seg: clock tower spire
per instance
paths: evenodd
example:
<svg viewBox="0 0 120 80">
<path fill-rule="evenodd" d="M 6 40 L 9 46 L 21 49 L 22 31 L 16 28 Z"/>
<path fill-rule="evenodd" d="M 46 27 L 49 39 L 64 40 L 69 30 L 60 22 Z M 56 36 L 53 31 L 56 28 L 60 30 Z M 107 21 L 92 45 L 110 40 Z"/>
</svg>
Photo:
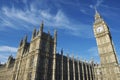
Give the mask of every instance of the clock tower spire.
<svg viewBox="0 0 120 80">
<path fill-rule="evenodd" d="M 98 12 L 97 9 L 95 15 L 95 20 L 93 28 L 94 29 L 94 33 L 96 40 L 98 48 L 98 50 L 100 58 L 100 64 L 99 69 L 97 66 L 95 71 L 99 74 L 96 74 L 96 76 L 97 78 L 94 80 L 99 80 L 97 79 L 104 80 L 118 80 L 118 77 L 117 77 L 119 69 L 119 66 L 115 50 L 112 39 L 110 31 L 108 26 L 101 16 Z"/>
</svg>

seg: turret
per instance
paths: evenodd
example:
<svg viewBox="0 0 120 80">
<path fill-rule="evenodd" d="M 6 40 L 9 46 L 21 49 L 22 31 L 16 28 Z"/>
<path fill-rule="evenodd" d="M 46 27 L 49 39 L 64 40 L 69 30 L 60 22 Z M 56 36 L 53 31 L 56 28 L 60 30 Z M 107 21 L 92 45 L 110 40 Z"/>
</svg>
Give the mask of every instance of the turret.
<svg viewBox="0 0 120 80">
<path fill-rule="evenodd" d="M 40 26 L 39 32 L 39 36 L 42 34 L 44 26 L 44 23 L 43 20 Z"/>
<path fill-rule="evenodd" d="M 12 55 L 11 54 L 8 58 L 8 60 L 6 66 L 8 68 L 10 64 L 11 64 L 14 59 Z"/>
<path fill-rule="evenodd" d="M 23 45 L 25 45 L 27 41 L 27 35 L 25 35 L 24 38 L 21 39 L 19 46 L 19 48 Z"/>
</svg>

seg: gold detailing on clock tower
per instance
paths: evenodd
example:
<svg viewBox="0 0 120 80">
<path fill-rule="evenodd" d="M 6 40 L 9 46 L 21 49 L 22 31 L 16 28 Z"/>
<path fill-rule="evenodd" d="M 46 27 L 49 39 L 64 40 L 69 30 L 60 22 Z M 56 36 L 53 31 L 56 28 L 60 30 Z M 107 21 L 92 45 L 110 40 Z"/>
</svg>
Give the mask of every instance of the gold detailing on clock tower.
<svg viewBox="0 0 120 80">
<path fill-rule="evenodd" d="M 94 29 L 94 33 L 96 40 L 98 48 L 98 50 L 100 58 L 100 63 L 99 68 L 97 67 L 95 68 L 96 72 L 96 79 L 94 80 L 118 80 L 117 76 L 118 74 L 117 72 L 119 71 L 119 67 L 118 62 L 116 55 L 116 54 L 113 43 L 110 31 L 108 25 L 106 23 L 97 11 L 96 12 L 95 16 Z"/>
</svg>

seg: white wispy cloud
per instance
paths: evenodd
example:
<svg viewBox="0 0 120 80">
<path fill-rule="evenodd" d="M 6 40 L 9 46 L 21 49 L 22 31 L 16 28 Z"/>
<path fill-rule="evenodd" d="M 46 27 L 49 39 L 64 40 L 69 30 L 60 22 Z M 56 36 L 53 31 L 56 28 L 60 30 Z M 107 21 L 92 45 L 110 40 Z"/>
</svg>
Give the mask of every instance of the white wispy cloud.
<svg viewBox="0 0 120 80">
<path fill-rule="evenodd" d="M 0 59 L 7 59 L 8 57 L 0 54 Z"/>
<path fill-rule="evenodd" d="M 103 2 L 103 0 L 97 0 L 97 2 L 95 6 L 95 7 L 99 7 Z"/>
<path fill-rule="evenodd" d="M 6 46 L 0 46 L 0 52 L 17 52 L 17 48 L 16 47 Z"/>
<path fill-rule="evenodd" d="M 91 59 L 95 60 L 94 61 L 94 62 L 98 62 L 99 64 L 100 60 L 98 51 L 97 46 L 94 46 L 90 48 L 86 51 L 86 55 L 84 56 L 88 57 L 86 58 L 90 60 Z M 87 56 L 88 55 L 90 56 Z"/>
<path fill-rule="evenodd" d="M 28 0 L 21 0 L 22 2 L 26 4 Z"/>
<path fill-rule="evenodd" d="M 26 23 L 36 24 L 39 22 L 35 21 L 39 19 L 35 17 L 35 14 L 31 14 L 32 12 L 28 10 L 25 11 L 17 9 L 14 7 L 10 8 L 6 7 L 2 7 L 2 10 L 1 10 L 4 17 L 8 18 L 7 19 L 6 21 L 9 21 L 9 23 L 13 24 L 9 26 L 11 26 L 15 27 L 13 26 L 18 27 L 15 25 L 16 24 L 11 22 L 17 22 L 19 24 L 24 23 L 28 24 Z M 25 26 L 24 25 L 26 24 L 23 24 L 23 27 L 29 28 Z M 1 18 L 4 19 L 3 17 Z M 35 19 L 35 20 L 34 21 L 34 19 Z M 4 21 L 5 21 L 6 20 L 4 20 Z"/>
<path fill-rule="evenodd" d="M 80 11 L 85 14 L 89 14 L 85 11 L 87 10 L 81 9 Z"/>
<path fill-rule="evenodd" d="M 15 57 L 17 52 L 17 48 L 15 47 L 14 47 L 3 45 L 4 46 L 0 46 L 0 61 L 1 63 L 5 63 L 7 61 L 8 57 L 8 56 L 13 55 L 11 56 Z"/>
<path fill-rule="evenodd" d="M 117 10 L 119 10 L 119 8 L 111 6 L 101 4 L 101 7 L 108 9 Z"/>
<path fill-rule="evenodd" d="M 3 64 L 7 61 L 8 58 L 9 57 L 2 54 L 0 54 L 0 63 Z"/>
<path fill-rule="evenodd" d="M 14 6 L 11 8 L 5 7 L 5 6 L 1 8 L 0 16 L 1 14 L 2 16 L 0 18 L 2 20 L 1 22 L 1 26 L 2 28 L 0 29 L 9 27 L 11 28 L 19 30 L 20 29 L 25 29 L 32 30 L 34 26 L 32 25 L 39 25 L 42 20 L 44 20 L 46 26 L 49 27 L 60 29 L 65 29 L 73 35 L 78 36 L 80 32 L 84 32 L 86 34 L 85 38 L 86 36 L 87 39 L 88 35 L 90 36 L 88 37 L 92 36 L 88 34 L 91 34 L 91 32 L 90 31 L 86 31 L 84 30 L 92 28 L 90 27 L 92 25 L 85 25 L 81 23 L 77 24 L 79 23 L 76 24 L 69 18 L 66 16 L 62 10 L 59 10 L 55 13 L 57 14 L 51 14 L 48 8 L 48 10 L 43 10 L 39 9 L 39 10 L 32 4 L 31 3 L 30 9 L 21 10 L 14 7 Z M 87 28 L 84 26 L 86 26 L 90 26 Z M 84 37 L 85 36 L 80 35 L 80 36 Z M 71 32 L 72 30 L 72 34 Z M 85 31 L 82 31 L 83 30 Z"/>
<path fill-rule="evenodd" d="M 98 51 L 97 47 L 90 47 L 92 48 L 88 49 L 88 51 L 90 54 L 90 55 L 94 56 L 98 56 Z"/>
<path fill-rule="evenodd" d="M 92 3 L 89 7 L 93 9 L 98 8 L 101 6 L 104 1 L 105 0 L 96 0 L 96 4 L 94 6 Z"/>
</svg>

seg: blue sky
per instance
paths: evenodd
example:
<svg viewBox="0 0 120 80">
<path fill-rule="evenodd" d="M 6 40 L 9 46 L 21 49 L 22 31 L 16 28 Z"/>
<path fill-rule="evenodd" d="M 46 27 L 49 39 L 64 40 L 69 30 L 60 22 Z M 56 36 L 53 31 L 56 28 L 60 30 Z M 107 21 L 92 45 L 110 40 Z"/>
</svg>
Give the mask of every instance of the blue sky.
<svg viewBox="0 0 120 80">
<path fill-rule="evenodd" d="M 113 38 L 118 58 L 120 55 L 120 35 L 119 37 L 120 31 L 119 32 L 120 28 L 119 29 L 120 23 L 120 15 L 119 17 L 120 11 L 120 4 L 119 6 L 120 1 L 116 0 L 112 1 L 113 0 L 0 0 L 0 60 L 3 64 L 7 60 L 8 56 L 12 54 L 15 58 L 16 54 L 17 48 L 22 37 L 23 38 L 26 33 L 29 37 L 29 42 L 30 42 L 33 29 L 35 28 L 39 29 L 41 23 L 43 19 L 44 23 L 44 30 L 46 33 L 49 29 L 51 33 L 53 36 L 54 29 L 57 29 L 58 33 L 57 52 L 61 52 L 60 51 L 62 47 L 64 50 L 64 54 L 68 53 L 71 57 L 73 55 L 76 57 L 82 58 L 84 60 L 89 60 L 94 57 L 95 62 L 99 62 L 99 56 L 97 50 L 96 42 L 94 37 L 93 30 L 94 17 L 95 13 L 94 8 L 95 6 L 99 12 L 102 16 L 105 21 L 108 25 L 110 29 Z"/>
</svg>

